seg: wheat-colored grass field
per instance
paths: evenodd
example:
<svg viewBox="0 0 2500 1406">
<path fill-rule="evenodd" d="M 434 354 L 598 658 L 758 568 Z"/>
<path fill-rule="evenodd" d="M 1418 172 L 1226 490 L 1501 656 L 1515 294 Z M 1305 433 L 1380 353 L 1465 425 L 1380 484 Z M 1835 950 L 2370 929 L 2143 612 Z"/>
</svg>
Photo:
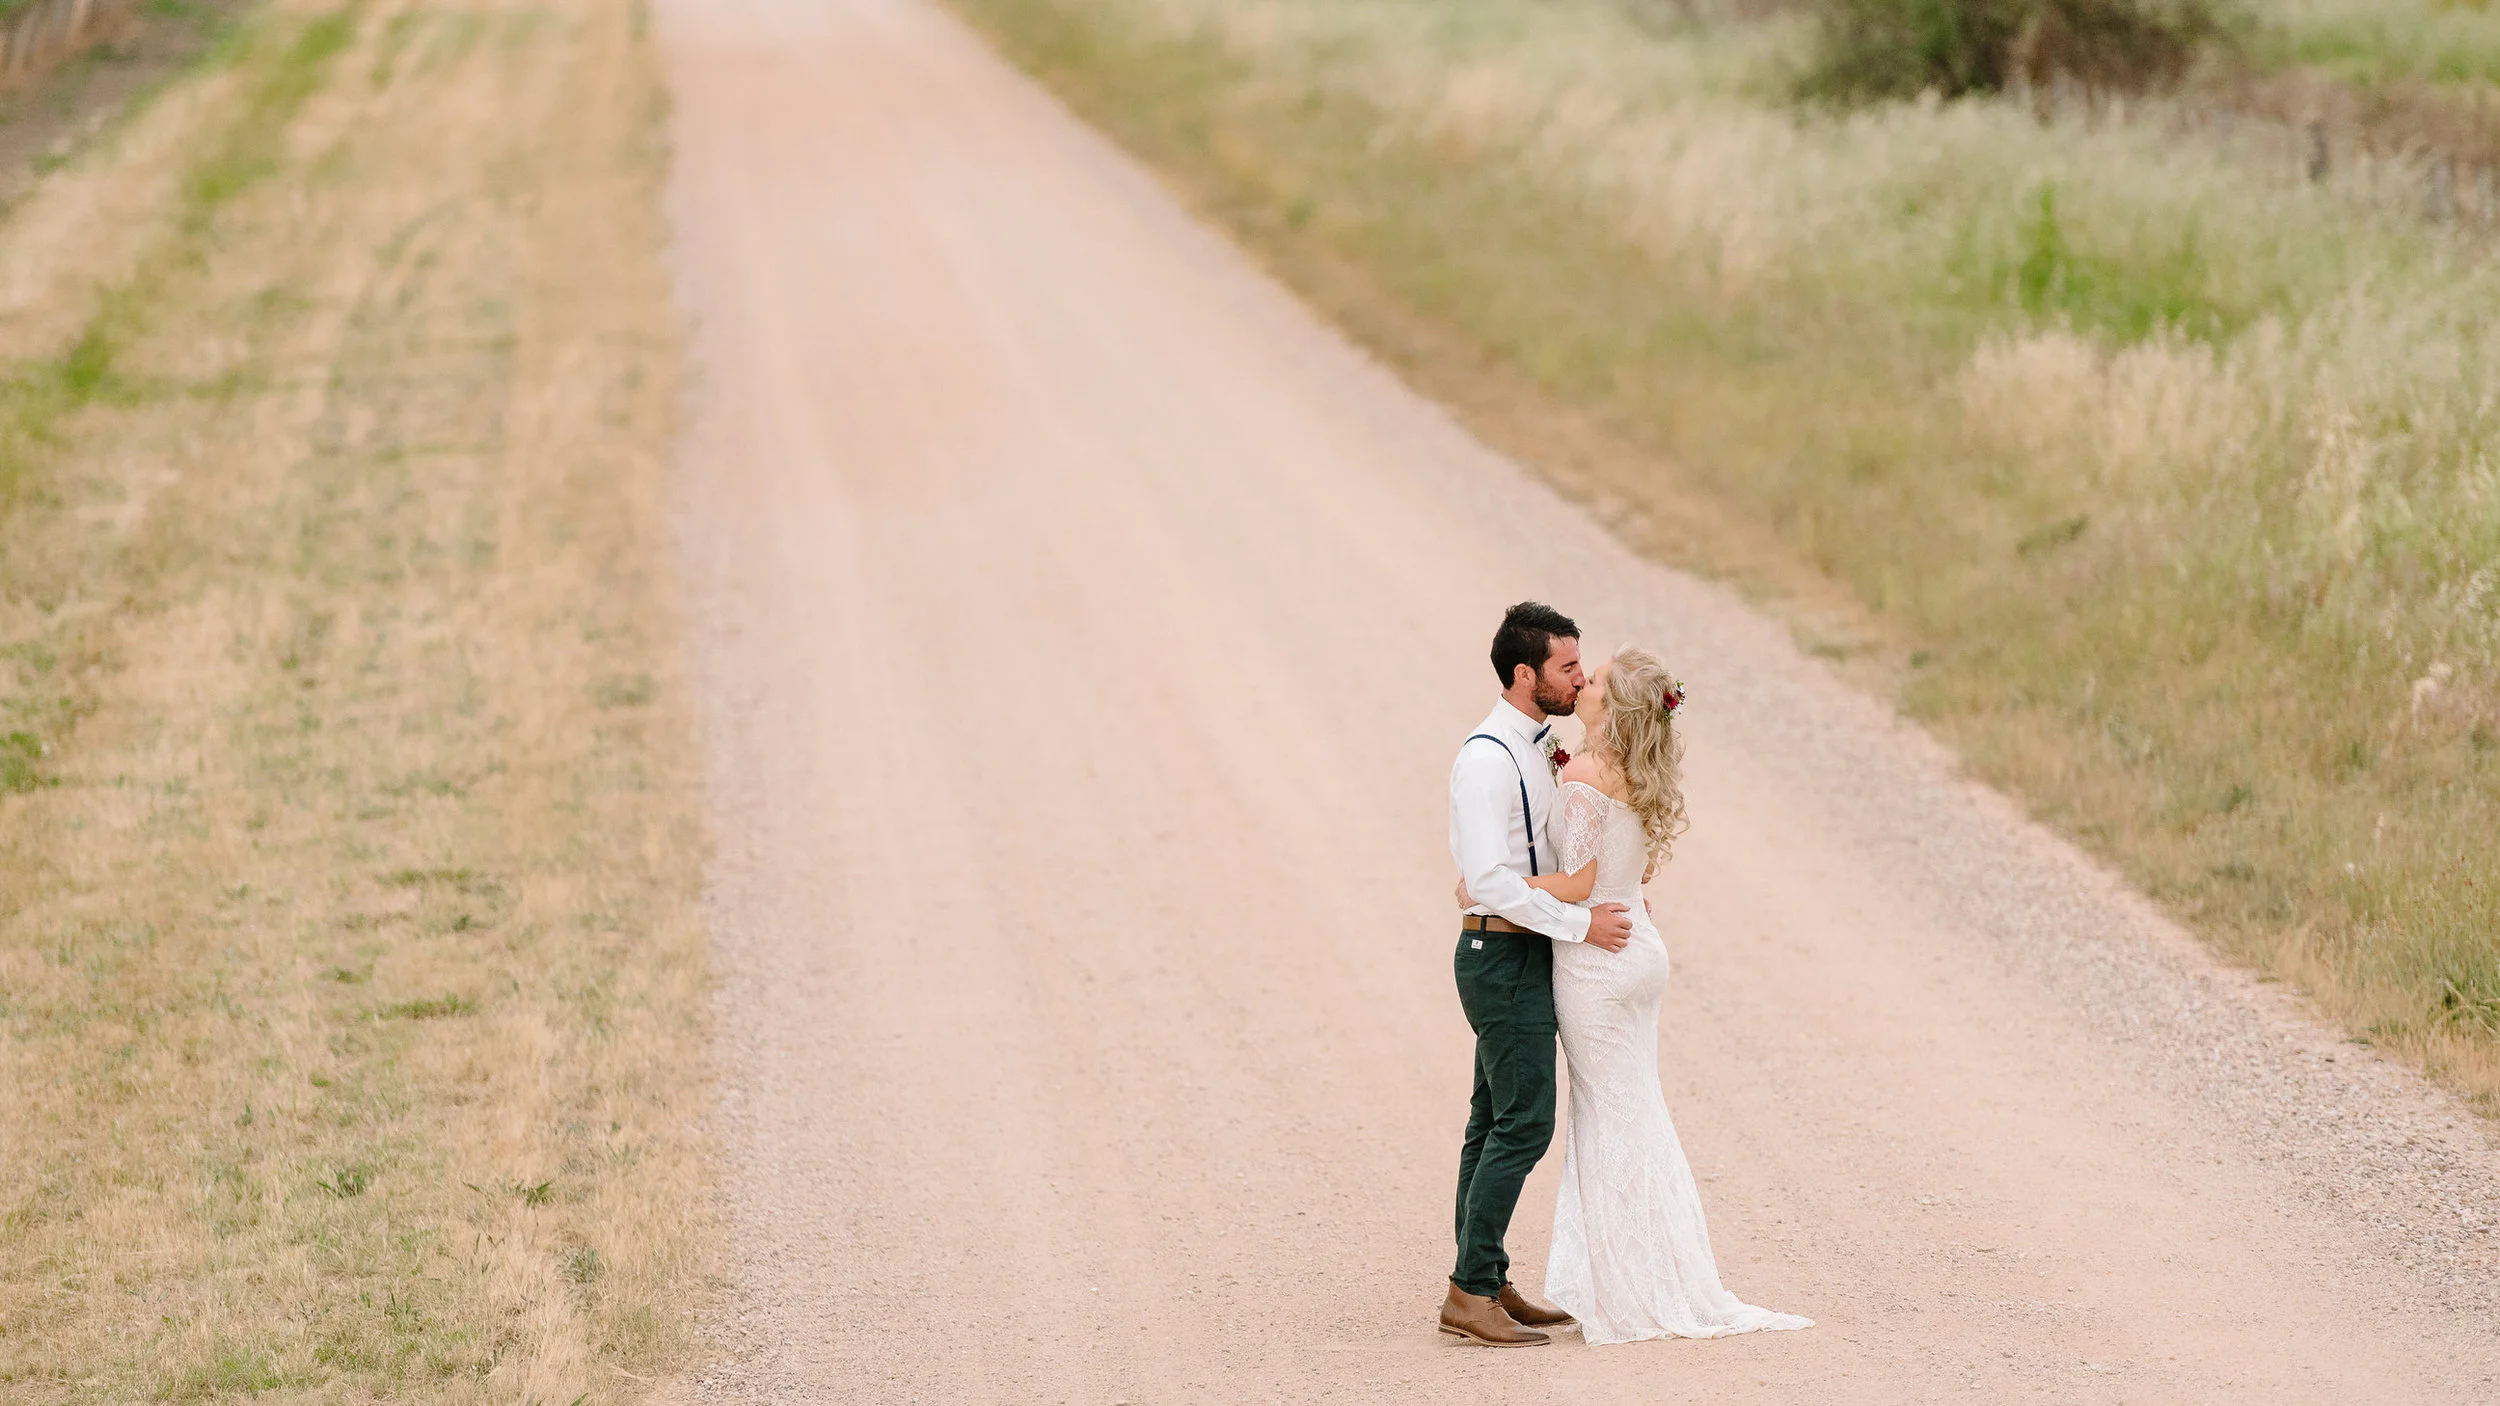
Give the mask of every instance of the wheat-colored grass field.
<svg viewBox="0 0 2500 1406">
<path fill-rule="evenodd" d="M 695 903 L 702 853 L 661 498 L 678 381 L 656 193 L 663 174 L 658 83 L 634 7 L 604 3 L 271 0 L 229 31 L 201 68 L 110 124 L 0 218 L 0 1095 L 0 1398 L 38 1403 L 227 1399 L 600 1402 L 637 1398 L 691 1352 L 690 1295 L 707 1253 L 698 1113 L 705 967 Z"/>
<path fill-rule="evenodd" d="M 2500 247 L 2482 222 L 2425 219 L 2423 160 L 2393 150 L 2310 173 L 2301 129 L 2215 119 L 2176 97 L 2045 105 L 2021 96 L 1832 107 L 1794 98 L 1818 33 L 1796 6 L 1550 0 L 959 0 L 959 8 L 1406 374 L 1659 551 L 1787 598 L 1804 634 L 1960 748 L 1978 774 L 2007 787 L 2264 976 L 2297 982 L 2356 1038 L 2405 1052 L 2488 1108 L 2500 1090 L 2500 411 Z M 2450 58 L 2500 41 L 2500 13 L 2321 0 L 2258 11 L 2261 56 L 2343 51 L 2349 64 L 2470 84 Z"/>
</svg>

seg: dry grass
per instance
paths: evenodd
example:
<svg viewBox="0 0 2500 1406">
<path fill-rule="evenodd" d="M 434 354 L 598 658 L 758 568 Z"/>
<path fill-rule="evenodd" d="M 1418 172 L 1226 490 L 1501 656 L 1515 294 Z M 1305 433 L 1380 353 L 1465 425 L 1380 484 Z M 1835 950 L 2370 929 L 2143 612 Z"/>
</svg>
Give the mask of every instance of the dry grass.
<svg viewBox="0 0 2500 1406">
<path fill-rule="evenodd" d="M 2261 972 L 2298 980 L 2358 1036 L 2406 1051 L 2488 1103 L 2500 1082 L 2500 712 L 2500 407 L 2487 392 L 2500 352 L 2500 271 L 2473 234 L 2421 221 L 2418 173 L 2395 161 L 2352 164 L 2314 185 L 2272 132 L 2183 131 L 2158 104 L 2039 122 L 2018 102 L 1896 103 L 1847 114 L 1800 112 L 1782 101 L 1812 36 L 1793 13 L 1667 19 L 1615 0 L 960 0 L 1017 57 L 1146 156 L 1327 309 L 1501 442 L 1636 520 L 1668 555 L 1716 566 L 1717 544 L 1675 531 L 1715 512 L 1846 588 L 1863 612 L 1864 666 L 1973 761 Z M 1591 459 L 1508 402 L 1487 412 L 1469 386 L 1526 387 L 1554 424 L 1593 425 L 1618 448 Z"/>
<path fill-rule="evenodd" d="M 691 1351 L 688 1298 L 706 1254 L 698 1143 L 704 955 L 694 907 L 701 851 L 661 499 L 675 388 L 673 321 L 660 268 L 658 82 L 627 4 L 278 0 L 191 78 L 40 188 L 0 226 L 0 532 L 0 1194 L 0 1396 L 30 1402 L 279 1397 L 590 1402 L 638 1397 Z"/>
</svg>

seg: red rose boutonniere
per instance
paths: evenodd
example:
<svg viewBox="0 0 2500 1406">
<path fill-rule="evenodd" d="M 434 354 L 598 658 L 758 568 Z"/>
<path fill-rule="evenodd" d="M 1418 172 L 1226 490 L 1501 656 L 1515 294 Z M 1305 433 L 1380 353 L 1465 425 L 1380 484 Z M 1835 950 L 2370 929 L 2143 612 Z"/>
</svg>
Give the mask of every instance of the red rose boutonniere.
<svg viewBox="0 0 2500 1406">
<path fill-rule="evenodd" d="M 1558 774 L 1560 770 L 1570 762 L 1572 756 L 1559 744 L 1559 739 L 1550 734 L 1543 741 L 1542 746 L 1551 771 Z"/>
</svg>

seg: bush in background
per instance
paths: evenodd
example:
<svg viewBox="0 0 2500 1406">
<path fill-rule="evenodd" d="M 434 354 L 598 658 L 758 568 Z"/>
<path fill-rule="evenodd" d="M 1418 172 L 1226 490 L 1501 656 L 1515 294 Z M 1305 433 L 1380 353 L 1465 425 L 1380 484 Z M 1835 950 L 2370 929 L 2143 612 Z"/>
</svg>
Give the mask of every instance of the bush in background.
<svg viewBox="0 0 2500 1406">
<path fill-rule="evenodd" d="M 1824 47 L 1805 84 L 1809 96 L 1857 99 L 1904 97 L 1931 90 L 1947 97 L 2002 90 L 2019 79 L 2042 87 L 2062 74 L 2099 89 L 2134 91 L 2168 86 L 2185 74 L 2200 52 L 2223 41 L 2227 31 L 2214 0 L 1820 0 Z"/>
</svg>

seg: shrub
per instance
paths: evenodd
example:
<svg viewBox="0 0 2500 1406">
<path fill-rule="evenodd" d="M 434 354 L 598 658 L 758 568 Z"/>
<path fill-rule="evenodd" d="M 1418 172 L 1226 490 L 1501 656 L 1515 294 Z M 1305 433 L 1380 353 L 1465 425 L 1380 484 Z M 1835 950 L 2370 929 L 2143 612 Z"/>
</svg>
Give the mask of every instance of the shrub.
<svg viewBox="0 0 2500 1406">
<path fill-rule="evenodd" d="M 2097 89 L 2141 90 L 2166 86 L 2183 76 L 2200 51 L 2223 40 L 2227 32 L 2213 0 L 1818 0 L 1824 29 L 1822 54 L 1805 81 L 1808 95 L 1849 99 L 1902 97 L 1933 89 L 1945 97 L 2002 90 L 2017 78 L 2042 86 L 2063 73 Z"/>
<path fill-rule="evenodd" d="M 2006 81 L 2011 48 L 2038 0 L 1822 0 L 1823 50 L 1807 81 L 1810 94 L 1847 98 L 1907 96 L 1932 88 L 1947 96 L 2000 89 Z"/>
<path fill-rule="evenodd" d="M 2071 76 L 2090 88 L 2114 91 L 2139 91 L 2169 87 L 2185 75 L 2201 51 L 2221 45 L 2227 37 L 2226 25 L 2209 0 L 2047 0 L 2037 5 L 2008 51 L 2009 67 L 2034 86 L 2045 86 L 2060 73 Z"/>
</svg>

